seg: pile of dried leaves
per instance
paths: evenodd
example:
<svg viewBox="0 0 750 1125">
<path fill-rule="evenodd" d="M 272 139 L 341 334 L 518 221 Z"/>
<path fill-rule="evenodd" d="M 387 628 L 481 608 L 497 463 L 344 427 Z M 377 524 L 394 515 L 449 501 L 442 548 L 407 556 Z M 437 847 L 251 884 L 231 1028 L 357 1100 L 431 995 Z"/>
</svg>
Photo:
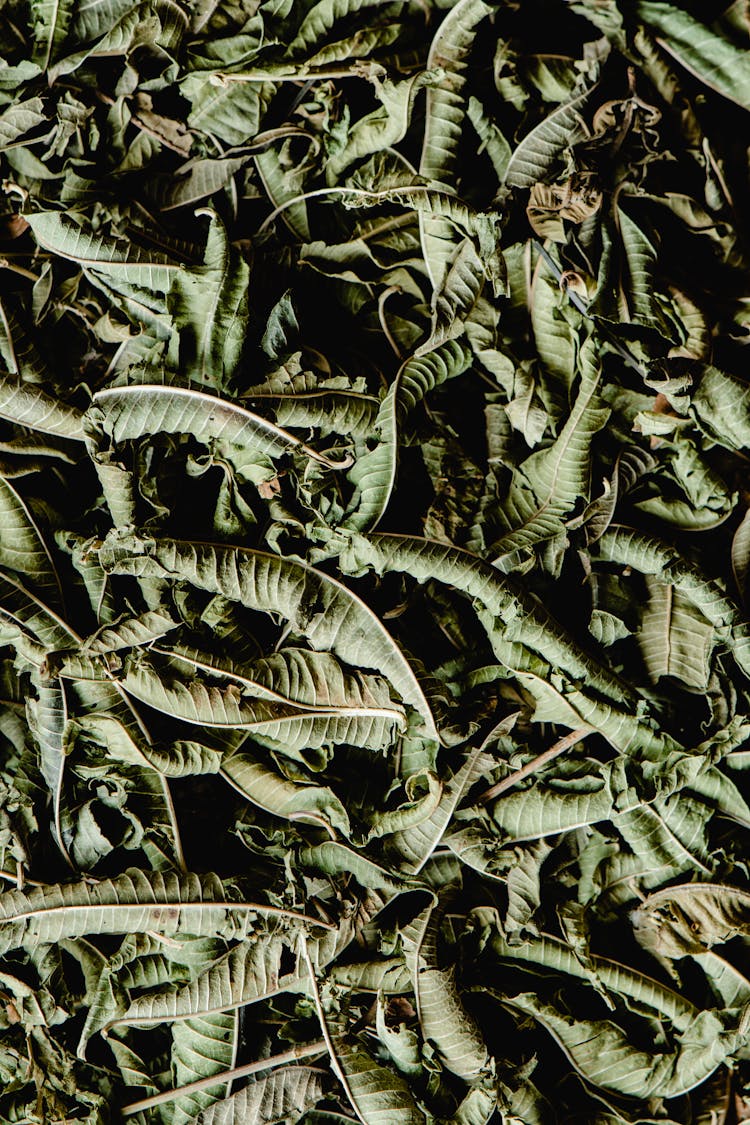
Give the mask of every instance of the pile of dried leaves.
<svg viewBox="0 0 750 1125">
<path fill-rule="evenodd" d="M 750 5 L 648 0 L 5 0 L 0 11 L 0 418 L 0 1121 L 11 1123 L 485 1125 L 730 1123 L 750 1115 L 750 625 L 743 605 L 750 591 L 749 177 Z"/>
</svg>

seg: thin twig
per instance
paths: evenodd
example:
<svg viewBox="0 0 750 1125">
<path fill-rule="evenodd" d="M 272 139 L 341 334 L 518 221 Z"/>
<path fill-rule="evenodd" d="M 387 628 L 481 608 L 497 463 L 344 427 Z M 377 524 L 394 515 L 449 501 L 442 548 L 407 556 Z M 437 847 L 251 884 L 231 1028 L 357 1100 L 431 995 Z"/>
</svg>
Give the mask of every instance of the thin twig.
<svg viewBox="0 0 750 1125">
<path fill-rule="evenodd" d="M 33 282 L 39 281 L 39 275 L 25 268 L 12 264 L 5 255 L 0 260 L 0 268 L 6 269 Z"/>
<path fill-rule="evenodd" d="M 290 71 L 286 73 L 269 74 L 267 70 L 236 72 L 215 72 L 210 75 L 209 82 L 213 85 L 221 87 L 233 83 L 262 83 L 270 81 L 277 82 L 303 82 L 312 83 L 316 81 L 355 78 L 367 79 L 367 74 L 361 63 L 355 63 L 353 67 L 343 67 L 324 69 L 318 71 L 308 70 Z"/>
<path fill-rule="evenodd" d="M 487 803 L 516 785 L 520 781 L 529 776 L 541 768 L 568 749 L 592 733 L 592 727 L 582 727 L 574 730 L 560 739 L 551 747 L 522 767 L 495 784 L 479 796 L 476 803 L 483 804 Z"/>
<path fill-rule="evenodd" d="M 319 1040 L 312 1043 L 299 1045 L 285 1052 L 264 1060 L 260 1060 L 178 1087 L 124 1106 L 119 1112 L 122 1117 L 130 1116 L 174 1100 L 185 1095 L 226 1083 L 270 1069 L 326 1052 L 326 1040 Z"/>
</svg>

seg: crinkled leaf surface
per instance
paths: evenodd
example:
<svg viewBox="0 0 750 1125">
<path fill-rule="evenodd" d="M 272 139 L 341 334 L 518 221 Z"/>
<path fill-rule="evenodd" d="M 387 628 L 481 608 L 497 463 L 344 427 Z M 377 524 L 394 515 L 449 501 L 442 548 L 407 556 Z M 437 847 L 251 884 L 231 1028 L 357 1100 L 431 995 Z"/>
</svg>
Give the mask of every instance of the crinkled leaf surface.
<svg viewBox="0 0 750 1125">
<path fill-rule="evenodd" d="M 750 767 L 748 244 L 750 37 L 747 4 L 613 0 L 4 0 L 0 19 L 0 1121 L 33 1125 L 363 1125 L 733 1125 L 749 1117 Z"/>
</svg>

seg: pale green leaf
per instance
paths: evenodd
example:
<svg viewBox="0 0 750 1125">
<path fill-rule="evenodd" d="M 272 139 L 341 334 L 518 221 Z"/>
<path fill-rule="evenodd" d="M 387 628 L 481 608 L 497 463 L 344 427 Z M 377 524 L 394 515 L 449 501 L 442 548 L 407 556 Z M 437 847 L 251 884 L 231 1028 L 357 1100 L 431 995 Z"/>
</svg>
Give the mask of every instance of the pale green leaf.
<svg viewBox="0 0 750 1125">
<path fill-rule="evenodd" d="M 0 376 L 0 417 L 13 423 L 39 432 L 77 441 L 83 441 L 85 437 L 82 412 L 76 408 L 59 401 L 32 384 L 7 377 Z"/>
<path fill-rule="evenodd" d="M 20 948 L 34 949 L 41 944 L 92 934 L 130 933 L 155 931 L 171 937 L 185 933 L 236 939 L 246 937 L 260 918 L 281 917 L 293 922 L 304 920 L 302 916 L 276 907 L 230 899 L 217 876 L 147 872 L 132 869 L 116 877 L 96 882 L 83 882 L 43 886 L 26 892 L 10 891 L 0 894 L 0 946 L 5 950 Z M 325 925 L 309 920 L 312 925 Z"/>
<path fill-rule="evenodd" d="M 254 805 L 275 816 L 303 821 L 308 820 L 313 823 L 325 823 L 348 838 L 351 832 L 348 814 L 340 799 L 329 787 L 312 784 L 295 784 L 243 749 L 227 757 L 223 763 L 222 773 L 239 792 Z"/>
<path fill-rule="evenodd" d="M 238 250 L 230 245 L 225 227 L 213 210 L 202 210 L 197 213 L 209 215 L 210 223 L 202 265 L 175 273 L 166 304 L 180 327 L 179 360 L 180 370 L 201 385 L 219 388 L 225 386 L 239 364 L 249 315 L 247 298 L 250 270 Z"/>
<path fill-rule="evenodd" d="M 38 97 L 26 99 L 8 107 L 0 115 L 0 150 L 16 143 L 20 137 L 44 124 L 47 119 L 43 111 L 43 100 Z M 36 4 L 39 9 L 52 7 L 51 3 Z M 62 9 L 66 8 L 63 2 Z"/>
<path fill-rule="evenodd" d="M 388 0 L 317 0 L 307 12 L 298 28 L 297 33 L 287 47 L 287 56 L 303 56 L 313 54 L 333 30 L 337 21 L 353 15 L 365 12 L 367 8 L 381 5 Z"/>
<path fill-rule="evenodd" d="M 637 7 L 639 16 L 657 33 L 657 40 L 677 61 L 706 85 L 746 109 L 750 109 L 750 59 L 747 52 L 716 31 L 706 26 L 685 10 L 659 0 L 639 0 Z"/>
<path fill-rule="evenodd" d="M 633 914 L 634 931 L 640 944 L 660 958 L 678 959 L 690 954 L 697 954 L 729 941 L 734 937 L 747 935 L 750 916 L 750 893 L 738 887 L 709 883 L 672 886 L 648 896 Z"/>
<path fill-rule="evenodd" d="M 442 347 L 423 356 L 413 356 L 402 365 L 381 404 L 375 423 L 376 444 L 373 448 L 358 458 L 348 475 L 357 488 L 355 499 L 356 506 L 348 518 L 347 525 L 358 530 L 375 527 L 384 515 L 395 485 L 400 431 L 411 410 L 435 387 L 465 371 L 469 361 L 467 350 L 456 342 L 450 341 Z"/>
<path fill-rule="evenodd" d="M 235 1064 L 239 1035 L 239 1018 L 236 1012 L 202 1016 L 178 1022 L 173 1026 L 171 1060 L 175 1087 L 180 1087 L 232 1069 Z M 190 1125 L 200 1111 L 229 1096 L 230 1085 L 225 1081 L 213 1087 L 178 1097 L 171 1104 L 174 1125 Z"/>
<path fill-rule="evenodd" d="M 494 10 L 483 0 L 460 0 L 451 7 L 432 40 L 427 62 L 428 67 L 442 70 L 444 74 L 440 81 L 427 89 L 424 135 L 418 173 L 428 181 L 440 185 L 450 191 L 455 191 L 455 177 L 458 148 L 467 111 L 467 103 L 464 91 L 472 46 L 481 24 Z M 435 291 L 442 287 L 449 260 L 453 257 L 456 247 L 456 235 L 450 224 L 440 217 L 422 214 L 419 219 L 424 259 Z"/>
<path fill-rule="evenodd" d="M 363 1125 L 425 1125 L 425 1117 L 418 1108 L 409 1087 L 403 1078 L 379 1063 L 358 1043 L 350 1043 L 336 1038 L 334 1045 L 337 1061 L 345 1076 L 351 1100 Z"/>
<path fill-rule="evenodd" d="M 684 595 L 674 587 L 647 576 L 648 601 L 643 613 L 638 640 L 650 676 L 655 682 L 664 676 L 673 676 L 691 687 L 705 690 L 708 682 L 710 659 L 714 644 L 714 631 L 711 625 Z"/>
<path fill-rule="evenodd" d="M 507 1000 L 510 1006 L 533 1016 L 552 1034 L 575 1067 L 587 1081 L 606 1090 L 632 1097 L 646 1098 L 656 1096 L 673 1098 L 686 1093 L 705 1080 L 732 1055 L 744 1038 L 741 1033 L 725 1031 L 716 1015 L 709 1011 L 701 1012 L 683 1033 L 678 1050 L 660 1053 L 639 1049 L 632 1044 L 618 1025 L 611 1021 L 576 1020 L 563 1014 L 552 1005 L 529 993 Z"/>
<path fill-rule="evenodd" d="M 242 548 L 183 543 L 173 540 L 143 540 L 133 536 L 113 538 L 101 549 L 100 558 L 105 570 L 116 573 L 178 578 L 257 610 L 282 614 L 318 651 L 330 651 L 354 667 L 375 668 L 388 679 L 405 703 L 416 708 L 423 717 L 429 732 L 434 732 L 434 721 L 421 687 L 411 667 L 384 627 L 368 607 L 340 582 L 304 563 Z"/>
<path fill-rule="evenodd" d="M 34 21 L 34 62 L 45 70 L 60 57 L 63 46 L 66 42 L 71 21 L 75 8 L 74 0 L 31 0 L 31 10 Z"/>
<path fill-rule="evenodd" d="M 293 1125 L 322 1099 L 324 1072 L 301 1066 L 287 1066 L 252 1081 L 242 1090 L 204 1110 L 194 1120 L 193 1125 L 246 1125 L 249 1121 L 256 1125 Z"/>
<path fill-rule="evenodd" d="M 188 388 L 141 384 L 98 391 L 87 414 L 87 421 L 95 430 L 100 427 L 115 444 L 162 432 L 193 435 L 197 439 L 224 453 L 231 462 L 234 450 L 249 450 L 268 457 L 278 457 L 298 450 L 326 465 L 336 464 L 272 423 L 234 403 L 203 391 Z"/>
<path fill-rule="evenodd" d="M 59 604 L 62 597 L 59 578 L 49 549 L 27 505 L 8 479 L 0 478 L 0 567 L 14 571 L 23 577 L 28 585 L 37 590 L 43 600 Z"/>
<path fill-rule="evenodd" d="M 563 528 L 562 519 L 582 497 L 586 501 L 589 496 L 591 471 L 590 451 L 593 438 L 606 423 L 609 413 L 599 398 L 600 374 L 593 354 L 593 347 L 589 342 L 581 356 L 581 377 L 577 396 L 564 427 L 551 446 L 534 452 L 516 469 L 507 496 L 498 509 L 499 522 L 509 528 L 491 546 L 492 555 L 505 555 L 522 548 L 528 548 L 561 532 Z"/>
<path fill-rule="evenodd" d="M 586 90 L 553 111 L 524 136 L 512 153 L 505 172 L 505 182 L 509 187 L 524 189 L 544 180 L 556 161 L 567 149 L 586 136 L 588 131 L 582 116 L 592 91 Z"/>
<path fill-rule="evenodd" d="M 160 251 L 144 249 L 124 239 L 118 240 L 89 231 L 62 213 L 48 211 L 29 215 L 28 220 L 36 239 L 41 247 L 87 271 L 100 274 L 116 283 L 124 283 L 163 293 L 168 292 L 177 274 L 184 270 L 184 266 Z"/>
<path fill-rule="evenodd" d="M 623 527 L 607 531 L 598 542 L 602 558 L 628 566 L 671 585 L 685 597 L 713 627 L 718 638 L 727 641 L 737 663 L 746 675 L 750 675 L 750 628 L 739 610 L 726 595 L 718 582 L 705 577 L 700 570 L 682 558 L 674 548 L 643 533 Z"/>
<path fill-rule="evenodd" d="M 177 988 L 173 986 L 157 990 L 142 992 L 132 1000 L 128 1008 L 111 1026 L 122 1023 L 140 1026 L 214 1016 L 280 993 L 287 984 L 279 974 L 282 945 L 278 938 L 261 936 L 236 946 L 198 974 L 195 979 Z"/>
</svg>

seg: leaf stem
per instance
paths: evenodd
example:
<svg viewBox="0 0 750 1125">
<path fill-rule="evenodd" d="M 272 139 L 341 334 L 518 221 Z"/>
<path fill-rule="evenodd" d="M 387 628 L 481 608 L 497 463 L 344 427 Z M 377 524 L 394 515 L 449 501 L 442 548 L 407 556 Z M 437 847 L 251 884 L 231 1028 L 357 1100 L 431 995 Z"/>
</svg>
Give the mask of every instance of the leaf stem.
<svg viewBox="0 0 750 1125">
<path fill-rule="evenodd" d="M 367 74 L 361 62 L 351 67 L 342 67 L 312 71 L 292 71 L 285 73 L 273 74 L 266 70 L 249 71 L 232 73 L 222 72 L 215 72 L 210 75 L 210 84 L 217 86 L 223 86 L 233 83 L 296 82 L 311 82 L 319 80 L 324 80 L 348 78 L 367 78 Z"/>
<path fill-rule="evenodd" d="M 389 296 L 393 294 L 402 292 L 402 287 L 398 285 L 391 285 L 382 292 L 378 301 L 378 314 L 381 327 L 386 338 L 396 356 L 400 364 L 404 358 L 400 348 L 389 327 L 385 313 L 385 305 Z"/>
<path fill-rule="evenodd" d="M 4 870 L 0 870 L 0 877 L 16 884 L 17 889 L 22 890 L 24 886 L 46 886 L 42 882 L 28 878 L 22 870 L 19 875 Z"/>
<path fill-rule="evenodd" d="M 32 271 L 22 267 L 12 264 L 4 255 L 0 260 L 0 268 L 8 270 L 35 283 L 39 280 L 39 276 Z"/>
<path fill-rule="evenodd" d="M 267 1059 L 259 1060 L 228 1070 L 126 1105 L 120 1111 L 121 1116 L 127 1117 L 169 1102 L 185 1095 L 226 1083 L 322 1053 L 326 1050 L 326 1040 L 319 1040 L 311 1043 L 299 1045 L 287 1051 Z"/>
<path fill-rule="evenodd" d="M 548 749 L 521 768 L 515 771 L 492 786 L 479 796 L 476 803 L 485 804 L 513 787 L 520 781 L 534 773 L 568 749 L 582 740 L 594 731 L 589 727 L 582 727 L 572 731 L 560 739 Z"/>
<path fill-rule="evenodd" d="M 394 196 L 394 191 L 401 195 L 422 194 L 428 196 L 435 193 L 426 185 L 417 184 L 401 186 L 395 189 L 386 189 L 378 191 L 371 191 L 354 187 L 334 186 L 316 189 L 293 197 L 284 201 L 271 212 L 256 230 L 256 237 L 262 234 L 281 213 L 295 204 L 310 199 L 333 195 L 339 195 L 369 198 L 374 201 L 374 205 L 382 200 L 383 204 L 400 202 Z"/>
</svg>

